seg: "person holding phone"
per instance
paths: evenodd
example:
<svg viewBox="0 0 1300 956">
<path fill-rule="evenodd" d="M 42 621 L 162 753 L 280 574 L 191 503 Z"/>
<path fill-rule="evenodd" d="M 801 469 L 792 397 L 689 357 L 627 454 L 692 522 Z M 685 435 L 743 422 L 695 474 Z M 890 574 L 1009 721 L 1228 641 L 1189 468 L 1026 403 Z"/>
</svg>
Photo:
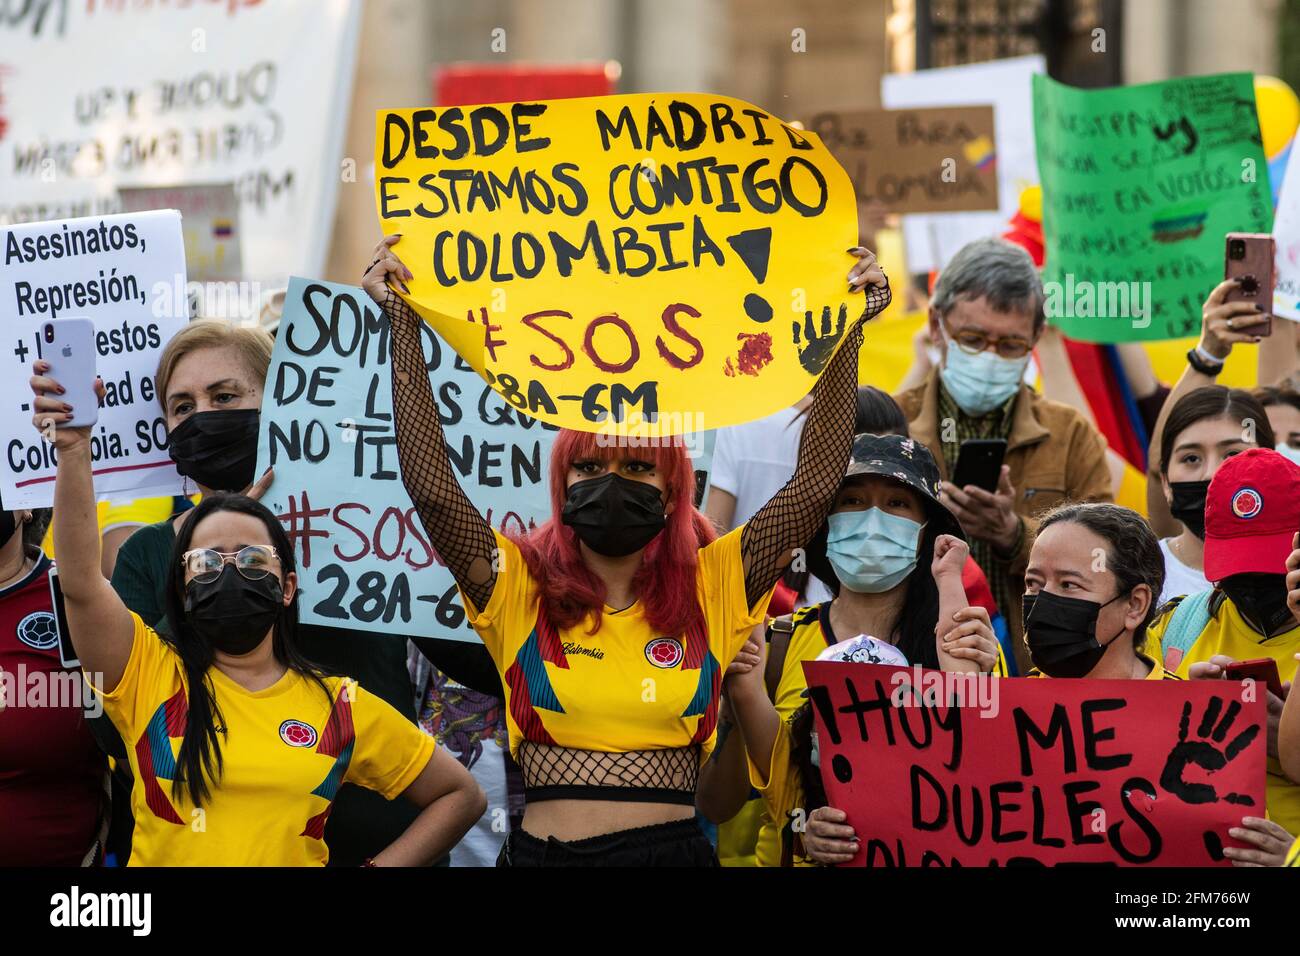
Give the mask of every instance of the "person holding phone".
<svg viewBox="0 0 1300 956">
<path fill-rule="evenodd" d="M 1179 521 L 1171 512 L 1162 477 L 1164 468 L 1162 441 L 1166 420 L 1183 397 L 1200 388 L 1215 384 L 1235 346 L 1241 344 L 1261 344 L 1264 340 L 1260 319 L 1271 306 L 1271 298 L 1259 302 L 1256 295 L 1242 297 L 1241 276 L 1226 278 L 1213 289 L 1202 306 L 1201 332 L 1198 342 L 1187 354 L 1187 365 L 1165 400 L 1151 432 L 1151 443 L 1148 451 L 1147 510 L 1149 523 L 1160 537 L 1173 537 L 1181 533 Z M 1257 383 L 1268 385 L 1282 380 L 1296 368 L 1295 324 L 1287 320 L 1276 332 L 1270 328 L 1270 347 L 1257 349 Z"/>
<path fill-rule="evenodd" d="M 158 400 L 169 431 L 170 452 L 185 480 L 205 498 L 220 492 L 240 492 L 259 500 L 274 478 L 271 472 L 255 476 L 261 405 L 273 348 L 271 336 L 260 328 L 238 327 L 219 320 L 200 320 L 183 327 L 164 347 L 154 379 Z M 376 631 L 361 636 L 356 630 L 303 623 L 296 631 L 302 653 L 328 671 L 353 676 L 364 689 L 385 701 L 416 726 L 415 701 L 407 663 L 408 635 Z M 186 514 L 141 527 L 121 546 L 112 577 L 113 588 L 144 623 L 166 637 L 170 631 L 166 588 L 173 554 Z M 335 802 L 325 832 L 332 865 L 354 866 L 381 851 L 413 823 L 416 811 L 404 801 L 387 801 L 365 788 L 344 784 Z M 466 641 L 412 638 L 419 650 L 440 669 L 477 690 L 500 695 L 500 684 L 483 647 Z"/>
<path fill-rule="evenodd" d="M 972 555 L 985 572 L 1000 610 L 1007 616 L 1021 672 L 1029 666 L 1020 638 L 1020 615 L 1013 613 L 1023 589 L 1023 573 L 1039 516 L 1064 501 L 1111 501 L 1112 487 L 1104 439 L 1078 409 L 1046 399 L 1024 382 L 1025 371 L 1045 325 L 1045 296 L 1041 280 L 1027 251 L 1002 239 L 981 239 L 965 245 L 940 273 L 929 308 L 930 337 L 940 350 L 940 361 L 922 384 L 895 397 L 907 417 L 911 435 L 929 448 L 939 465 L 945 505 L 957 516 L 970 541 Z M 991 488 L 949 483 L 962 456 L 963 443 L 974 440 L 1006 444 L 1005 459 L 989 476 Z"/>
<path fill-rule="evenodd" d="M 298 580 L 291 545 L 277 517 L 255 500 L 239 494 L 208 495 L 181 523 L 168 565 L 165 602 L 174 633 L 162 637 L 127 606 L 100 573 L 89 428 L 70 425 L 79 413 L 45 361 L 37 361 L 30 384 L 35 394 L 33 424 L 58 452 L 55 504 L 60 519 L 55 532 L 68 625 L 83 671 L 103 699 L 105 710 L 129 746 L 135 827 L 130 865 L 323 865 L 328 857 L 323 830 L 343 781 L 376 791 L 389 801 L 400 795 L 420 810 L 413 824 L 369 862 L 373 865 L 424 865 L 448 849 L 485 809 L 485 798 L 464 768 L 392 707 L 345 677 L 327 675 L 301 654 L 297 627 Z"/>
</svg>

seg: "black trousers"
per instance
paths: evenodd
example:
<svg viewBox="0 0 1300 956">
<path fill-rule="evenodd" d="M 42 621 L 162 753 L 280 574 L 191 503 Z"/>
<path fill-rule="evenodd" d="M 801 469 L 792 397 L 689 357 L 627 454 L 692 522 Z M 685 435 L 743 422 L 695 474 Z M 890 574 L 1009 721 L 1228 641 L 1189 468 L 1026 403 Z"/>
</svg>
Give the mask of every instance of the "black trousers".
<svg viewBox="0 0 1300 956">
<path fill-rule="evenodd" d="M 561 866 L 566 867 L 716 867 L 720 865 L 715 851 L 694 818 L 662 824 L 615 832 L 577 841 L 561 841 L 554 838 L 540 839 L 517 828 L 510 833 L 497 859 L 497 867 Z"/>
</svg>

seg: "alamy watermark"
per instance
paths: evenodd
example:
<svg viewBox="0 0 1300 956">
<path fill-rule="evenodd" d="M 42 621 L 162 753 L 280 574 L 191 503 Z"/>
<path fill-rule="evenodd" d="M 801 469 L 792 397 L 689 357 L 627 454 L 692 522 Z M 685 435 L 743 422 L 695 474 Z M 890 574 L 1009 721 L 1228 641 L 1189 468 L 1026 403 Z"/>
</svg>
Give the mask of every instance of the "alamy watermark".
<svg viewBox="0 0 1300 956">
<path fill-rule="evenodd" d="M 80 671 L 64 670 L 28 670 L 25 664 L 20 663 L 15 670 L 0 669 L 0 710 L 12 708 L 36 708 L 81 709 L 87 718 L 99 717 L 103 712 L 103 702 Z"/>
<path fill-rule="evenodd" d="M 639 449 L 680 446 L 685 448 L 689 457 L 698 459 L 705 451 L 705 414 L 698 412 L 641 414 L 638 410 L 633 410 L 620 424 L 607 420 L 596 433 L 596 443 L 600 448 Z"/>
<path fill-rule="evenodd" d="M 1072 273 L 1067 273 L 1064 283 L 1053 280 L 1044 283 L 1046 317 L 1050 321 L 1060 318 L 1130 319 L 1134 328 L 1145 328 L 1151 326 L 1153 301 L 1151 282 L 1142 281 L 1114 282 L 1098 282 L 1077 279 Z"/>
</svg>

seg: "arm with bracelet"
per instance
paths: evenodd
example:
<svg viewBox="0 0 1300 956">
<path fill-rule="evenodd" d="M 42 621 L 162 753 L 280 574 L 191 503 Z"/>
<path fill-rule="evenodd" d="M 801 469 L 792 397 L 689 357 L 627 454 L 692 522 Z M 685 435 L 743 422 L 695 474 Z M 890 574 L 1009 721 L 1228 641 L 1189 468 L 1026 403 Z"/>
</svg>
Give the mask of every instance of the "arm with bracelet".
<svg viewBox="0 0 1300 956">
<path fill-rule="evenodd" d="M 1228 279 L 1216 286 L 1204 304 L 1201 336 L 1196 346 L 1188 352 L 1188 365 L 1166 399 L 1152 431 L 1148 453 L 1147 497 L 1149 522 L 1159 537 L 1172 537 L 1180 533 L 1181 526 L 1170 514 L 1161 483 L 1160 436 L 1170 412 L 1181 398 L 1198 388 L 1214 384 L 1235 344 L 1243 342 L 1259 343 L 1261 336 L 1237 330 L 1258 323 L 1259 311 L 1253 302 L 1228 301 L 1229 293 L 1239 286 L 1238 280 Z"/>
</svg>

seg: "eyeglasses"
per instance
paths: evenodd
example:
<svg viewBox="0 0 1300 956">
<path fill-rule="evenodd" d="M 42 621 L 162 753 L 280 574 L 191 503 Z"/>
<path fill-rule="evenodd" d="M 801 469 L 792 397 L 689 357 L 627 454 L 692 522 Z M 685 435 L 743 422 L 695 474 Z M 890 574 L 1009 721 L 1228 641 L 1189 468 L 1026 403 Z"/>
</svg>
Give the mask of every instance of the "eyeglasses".
<svg viewBox="0 0 1300 956">
<path fill-rule="evenodd" d="M 209 583 L 216 580 L 222 572 L 226 563 L 233 563 L 237 571 L 248 580 L 260 580 L 272 572 L 272 561 L 278 561 L 278 555 L 274 547 L 258 545 L 249 545 L 236 552 L 221 552 L 210 549 L 196 549 L 186 552 L 181 559 L 181 563 L 194 582 Z"/>
<path fill-rule="evenodd" d="M 1028 354 L 1032 348 L 1031 340 L 1018 336 L 993 337 L 977 329 L 966 328 L 956 332 L 948 332 L 950 339 L 963 351 L 974 355 L 984 351 L 992 344 L 998 355 L 1007 359 L 1018 359 Z"/>
</svg>

